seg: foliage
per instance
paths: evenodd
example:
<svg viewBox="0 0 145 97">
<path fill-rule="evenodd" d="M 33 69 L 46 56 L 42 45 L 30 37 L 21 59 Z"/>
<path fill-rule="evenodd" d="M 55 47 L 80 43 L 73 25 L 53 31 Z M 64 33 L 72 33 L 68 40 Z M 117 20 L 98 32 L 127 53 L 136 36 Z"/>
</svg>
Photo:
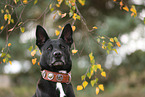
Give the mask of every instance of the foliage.
<svg viewBox="0 0 145 97">
<path fill-rule="evenodd" d="M 86 22 L 84 18 L 80 12 L 77 4 L 78 2 L 81 6 L 85 6 L 86 0 L 58 0 L 55 2 L 48 4 L 48 7 L 42 13 L 38 18 L 34 19 L 29 19 L 25 20 L 25 21 L 21 19 L 23 14 L 24 9 L 30 4 L 36 5 L 35 4 L 39 3 L 39 1 L 37 0 L 13 0 L 11 4 L 11 2 L 9 2 L 3 6 L 3 7 L 1 10 L 2 16 L 3 14 L 3 19 L 1 19 L 5 22 L 1 25 L 0 26 L 0 34 L 6 32 L 6 43 L 5 47 L 2 48 L 0 56 L 2 59 L 2 61 L 0 61 L 0 65 L 2 63 L 9 63 L 12 65 L 10 52 L 12 44 L 8 42 L 8 40 L 11 34 L 17 29 L 18 29 L 23 33 L 25 33 L 26 30 L 25 25 L 29 20 L 37 20 L 50 11 L 54 13 L 53 17 L 54 21 L 58 15 L 61 19 L 68 17 L 72 23 L 72 28 L 74 32 L 75 30 L 76 32 L 77 28 L 75 25 L 76 22 L 79 21 L 84 25 L 87 30 L 87 32 L 90 33 L 86 35 L 93 35 L 93 31 L 95 31 L 100 27 L 95 26 L 91 27 L 91 31 L 88 27 Z M 92 84 L 91 85 L 93 88 L 96 84 L 96 94 L 98 94 L 100 89 L 101 90 L 104 91 L 104 87 L 103 84 L 98 84 L 98 80 L 99 80 L 96 76 L 97 73 L 100 72 L 102 77 L 106 77 L 106 72 L 102 69 L 101 65 L 95 62 L 95 59 L 92 52 L 89 55 L 90 60 L 90 64 L 85 74 L 81 76 L 82 84 L 77 86 L 77 90 L 82 90 L 86 88 L 88 84 Z M 98 43 L 109 55 L 110 51 L 114 51 L 118 54 L 117 50 L 115 48 L 116 46 L 121 47 L 121 45 L 117 38 L 117 37 L 97 36 L 97 38 L 95 38 L 96 44 Z M 125 4 L 123 0 L 119 1 L 118 0 L 113 0 L 119 7 L 120 5 L 120 10 L 124 9 L 123 10 L 130 13 L 132 17 L 133 16 L 135 17 L 137 16 L 137 12 L 135 6 L 133 5 L 132 4 L 130 8 L 127 4 Z M 28 50 L 31 52 L 32 59 L 32 63 L 33 65 L 38 64 L 39 66 L 39 63 L 37 59 L 37 55 L 41 55 L 41 53 L 35 45 L 31 45 Z M 60 29 L 61 31 L 63 29 L 63 25 L 58 25 L 57 29 L 55 30 L 55 34 L 57 37 L 60 33 Z M 68 12 L 64 12 L 61 10 L 60 10 L 63 6 L 63 2 L 69 9 L 69 11 Z M 76 43 L 74 43 L 74 49 L 72 50 L 72 54 L 75 54 L 80 52 L 75 46 Z M 20 15 L 16 14 L 16 19 L 13 18 L 15 14 L 18 10 L 17 9 L 21 7 L 22 9 L 19 14 Z M 145 17 L 144 19 L 144 24 L 145 22 Z M 89 81 L 87 79 L 88 77 Z"/>
<path fill-rule="evenodd" d="M 90 83 L 93 88 L 95 84 L 97 85 L 96 90 L 96 94 L 100 93 L 99 92 L 99 90 L 100 90 L 104 91 L 104 88 L 103 84 L 98 84 L 98 77 L 97 79 L 96 75 L 98 71 L 98 69 L 101 73 L 101 74 L 102 77 L 106 77 L 106 73 L 102 68 L 100 64 L 96 64 L 93 54 L 94 53 L 90 53 L 89 55 L 90 61 L 90 66 L 88 68 L 87 72 L 83 75 L 81 77 L 82 82 L 83 80 L 82 85 L 78 85 L 77 88 L 77 90 L 81 90 L 85 89 L 88 84 L 88 81 L 86 81 L 88 77 L 89 80 L 90 78 Z M 95 76 L 94 78 L 92 77 Z"/>
</svg>

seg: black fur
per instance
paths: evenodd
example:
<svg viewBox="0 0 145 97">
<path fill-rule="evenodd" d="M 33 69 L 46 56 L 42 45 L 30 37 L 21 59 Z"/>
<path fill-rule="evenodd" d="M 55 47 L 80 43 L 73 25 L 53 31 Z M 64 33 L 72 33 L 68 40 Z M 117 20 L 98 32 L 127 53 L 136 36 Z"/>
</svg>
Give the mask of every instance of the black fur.
<svg viewBox="0 0 145 97">
<path fill-rule="evenodd" d="M 59 38 L 57 39 L 50 39 L 43 27 L 42 28 L 39 24 L 37 27 L 36 32 L 36 44 L 39 48 L 41 50 L 42 54 L 40 58 L 40 62 L 41 70 L 47 70 L 55 72 L 59 72 L 61 70 L 65 70 L 68 74 L 71 71 L 72 63 L 70 55 L 70 48 L 73 42 L 73 40 L 72 36 L 73 32 L 70 24 L 66 24 Z M 56 82 L 53 82 L 43 79 L 42 76 L 41 76 L 38 82 L 36 92 L 33 97 L 59 97 L 60 93 L 60 91 L 56 89 Z M 66 97 L 75 97 L 73 90 L 72 84 L 71 83 L 67 84 L 66 83 L 62 83 L 62 86 L 64 91 L 66 95 Z"/>
</svg>

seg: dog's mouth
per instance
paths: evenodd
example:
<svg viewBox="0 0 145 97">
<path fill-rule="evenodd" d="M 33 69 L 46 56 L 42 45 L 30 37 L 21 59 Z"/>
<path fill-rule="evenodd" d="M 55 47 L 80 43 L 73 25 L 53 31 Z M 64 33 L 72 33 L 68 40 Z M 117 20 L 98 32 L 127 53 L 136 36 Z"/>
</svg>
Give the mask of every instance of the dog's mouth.
<svg viewBox="0 0 145 97">
<path fill-rule="evenodd" d="M 64 62 L 60 61 L 54 61 L 56 62 L 52 63 L 52 66 L 60 66 L 64 65 Z"/>
</svg>

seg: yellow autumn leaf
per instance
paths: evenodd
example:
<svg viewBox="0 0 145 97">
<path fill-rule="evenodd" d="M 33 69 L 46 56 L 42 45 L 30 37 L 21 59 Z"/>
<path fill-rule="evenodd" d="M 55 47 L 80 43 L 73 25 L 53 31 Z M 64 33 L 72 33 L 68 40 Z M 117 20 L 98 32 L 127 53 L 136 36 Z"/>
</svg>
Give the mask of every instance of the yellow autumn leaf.
<svg viewBox="0 0 145 97">
<path fill-rule="evenodd" d="M 1 26 L 0 29 L 3 30 L 4 26 Z"/>
<path fill-rule="evenodd" d="M 11 45 L 11 43 L 8 43 L 8 47 L 12 46 Z"/>
<path fill-rule="evenodd" d="M 100 88 L 96 87 L 96 95 L 100 94 L 99 93 L 99 89 Z"/>
<path fill-rule="evenodd" d="M 60 28 L 63 30 L 64 28 L 65 27 Z"/>
<path fill-rule="evenodd" d="M 98 27 L 94 26 L 93 29 L 98 29 Z"/>
<path fill-rule="evenodd" d="M 60 4 L 64 1 L 62 0 L 57 0 L 59 5 L 62 5 Z"/>
<path fill-rule="evenodd" d="M 10 24 L 10 20 L 8 20 L 8 24 Z"/>
<path fill-rule="evenodd" d="M 62 28 L 60 25 L 57 27 L 61 29 Z"/>
<path fill-rule="evenodd" d="M 100 90 L 104 91 L 104 87 L 103 84 L 99 84 L 98 86 Z"/>
<path fill-rule="evenodd" d="M 115 49 L 111 49 L 113 50 L 117 53 L 115 54 L 118 54 L 117 50 Z"/>
<path fill-rule="evenodd" d="M 77 14 L 75 12 L 73 15 L 73 19 L 76 20 L 77 16 Z"/>
<path fill-rule="evenodd" d="M 134 13 L 131 13 L 131 17 L 134 16 Z"/>
<path fill-rule="evenodd" d="M 4 10 L 2 8 L 1 11 L 2 15 L 4 12 Z"/>
<path fill-rule="evenodd" d="M 112 0 L 115 2 L 116 2 L 116 0 Z"/>
<path fill-rule="evenodd" d="M 75 31 L 76 27 L 74 26 L 72 26 L 72 30 Z"/>
<path fill-rule="evenodd" d="M 102 49 L 106 49 L 106 46 L 102 46 Z"/>
<path fill-rule="evenodd" d="M 133 4 L 130 10 L 131 12 L 136 13 L 137 13 L 134 5 Z"/>
<path fill-rule="evenodd" d="M 52 8 L 52 4 L 50 4 L 49 7 L 50 10 Z"/>
<path fill-rule="evenodd" d="M 6 13 L 4 16 L 4 17 L 5 22 L 8 18 Z"/>
<path fill-rule="evenodd" d="M 60 7 L 60 4 L 56 4 L 56 7 Z"/>
<path fill-rule="evenodd" d="M 58 12 L 58 15 L 61 16 L 63 14 L 60 12 Z"/>
<path fill-rule="evenodd" d="M 99 64 L 97 64 L 97 68 L 101 70 L 101 65 Z"/>
<path fill-rule="evenodd" d="M 63 18 L 68 14 L 66 13 L 62 14 L 61 13 L 61 18 Z"/>
<path fill-rule="evenodd" d="M 81 5 L 84 6 L 85 4 L 85 0 L 78 0 Z"/>
<path fill-rule="evenodd" d="M 37 58 L 34 58 L 33 60 L 32 58 L 32 63 L 34 66 L 35 62 L 36 64 Z"/>
<path fill-rule="evenodd" d="M 83 89 L 83 86 L 82 85 L 78 85 L 77 87 L 77 91 L 78 91 Z"/>
<path fill-rule="evenodd" d="M 104 39 L 106 38 L 103 36 L 99 38 Z"/>
<path fill-rule="evenodd" d="M 39 65 L 40 65 L 39 61 L 38 64 Z"/>
<path fill-rule="evenodd" d="M 85 90 L 85 88 L 88 84 L 87 80 L 86 82 L 85 80 L 82 84 L 84 88 Z"/>
<path fill-rule="evenodd" d="M 42 55 L 41 51 L 39 49 L 39 54 Z"/>
<path fill-rule="evenodd" d="M 71 3 L 72 6 L 75 6 L 75 3 Z"/>
<path fill-rule="evenodd" d="M 74 54 L 78 52 L 79 51 L 75 49 L 71 51 L 73 52 L 72 53 Z"/>
<path fill-rule="evenodd" d="M 36 50 L 34 50 L 31 52 L 31 56 L 34 56 L 36 54 Z"/>
<path fill-rule="evenodd" d="M 123 5 L 123 2 L 121 0 L 120 3 L 119 2 L 120 5 L 120 9 Z"/>
<path fill-rule="evenodd" d="M 6 9 L 6 13 L 9 13 L 9 11 L 10 10 Z"/>
<path fill-rule="evenodd" d="M 35 0 L 34 3 L 34 5 L 37 4 L 38 0 Z"/>
<path fill-rule="evenodd" d="M 55 20 L 56 14 L 54 14 L 53 19 L 54 20 Z"/>
<path fill-rule="evenodd" d="M 12 65 L 12 63 L 13 62 L 9 61 L 10 65 Z"/>
<path fill-rule="evenodd" d="M 132 7 L 130 9 L 131 13 L 132 11 L 131 16 L 137 17 L 135 16 L 137 16 L 137 12 L 135 6 L 133 4 Z"/>
<path fill-rule="evenodd" d="M 116 42 L 117 46 L 120 47 L 121 47 L 121 46 L 120 42 Z"/>
<path fill-rule="evenodd" d="M 92 76 L 94 72 L 92 69 L 91 72 L 90 70 L 91 76 Z"/>
<path fill-rule="evenodd" d="M 94 57 L 92 51 L 89 55 L 90 61 L 94 60 Z"/>
<path fill-rule="evenodd" d="M 3 59 L 4 64 L 5 63 L 5 59 Z"/>
<path fill-rule="evenodd" d="M 123 7 L 124 10 L 128 12 L 129 10 L 127 6 Z"/>
<path fill-rule="evenodd" d="M 60 31 L 56 30 L 55 31 L 56 36 L 58 36 L 60 33 Z"/>
<path fill-rule="evenodd" d="M 103 77 L 106 77 L 106 72 L 103 71 L 101 74 Z"/>
<path fill-rule="evenodd" d="M 23 3 L 26 4 L 29 2 L 27 0 L 23 0 Z"/>
<path fill-rule="evenodd" d="M 10 23 L 14 23 L 14 19 L 9 20 L 12 22 Z"/>
<path fill-rule="evenodd" d="M 111 40 L 109 41 L 114 42 L 114 39 L 112 38 L 109 39 Z"/>
</svg>

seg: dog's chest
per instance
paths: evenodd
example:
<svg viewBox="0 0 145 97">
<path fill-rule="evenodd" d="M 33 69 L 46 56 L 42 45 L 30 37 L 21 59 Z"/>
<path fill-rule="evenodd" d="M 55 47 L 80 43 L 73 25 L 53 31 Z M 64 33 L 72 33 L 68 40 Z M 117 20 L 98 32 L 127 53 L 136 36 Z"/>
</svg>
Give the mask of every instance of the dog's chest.
<svg viewBox="0 0 145 97">
<path fill-rule="evenodd" d="M 58 89 L 60 93 L 60 96 L 58 97 L 65 97 L 66 95 L 64 92 L 63 88 L 61 83 L 57 82 L 56 85 L 56 91 Z"/>
</svg>

